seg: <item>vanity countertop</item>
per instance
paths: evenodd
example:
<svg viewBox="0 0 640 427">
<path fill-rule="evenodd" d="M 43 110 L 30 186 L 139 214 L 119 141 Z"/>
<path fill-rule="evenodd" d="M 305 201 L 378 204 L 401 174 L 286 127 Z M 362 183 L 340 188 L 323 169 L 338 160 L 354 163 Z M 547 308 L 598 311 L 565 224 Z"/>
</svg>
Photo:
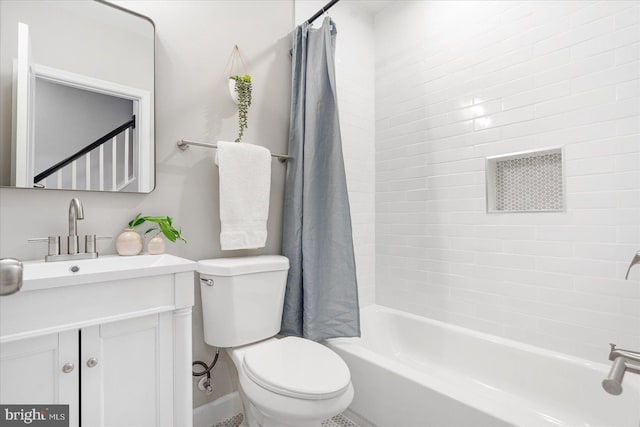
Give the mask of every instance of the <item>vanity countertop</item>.
<svg viewBox="0 0 640 427">
<path fill-rule="evenodd" d="M 154 255 L 143 254 L 135 256 L 104 255 L 96 259 L 63 261 L 57 262 L 29 261 L 23 262 L 23 286 L 20 292 L 27 292 L 36 290 L 101 282 L 122 280 L 194 271 L 197 269 L 197 262 L 175 256 L 170 254 Z"/>
</svg>

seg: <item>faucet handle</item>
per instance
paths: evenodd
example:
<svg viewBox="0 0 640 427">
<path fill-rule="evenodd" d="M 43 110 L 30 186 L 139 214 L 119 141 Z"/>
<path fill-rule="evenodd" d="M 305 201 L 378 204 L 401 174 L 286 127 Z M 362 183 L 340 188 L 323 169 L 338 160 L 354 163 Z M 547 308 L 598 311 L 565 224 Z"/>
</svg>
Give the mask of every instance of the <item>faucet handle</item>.
<svg viewBox="0 0 640 427">
<path fill-rule="evenodd" d="M 628 268 L 625 276 L 625 280 L 628 280 L 629 274 L 632 267 L 637 264 L 640 264 L 640 251 L 638 251 L 633 258 Z"/>
<path fill-rule="evenodd" d="M 28 239 L 28 243 L 35 243 L 48 242 L 48 256 L 56 255 L 60 255 L 60 236 L 50 236 L 48 237 L 36 238 L 32 238 Z"/>
<path fill-rule="evenodd" d="M 616 348 L 616 344 L 612 343 L 608 344 L 610 345 L 610 350 L 613 352 Z"/>
<path fill-rule="evenodd" d="M 94 234 L 88 234 L 86 235 L 85 236 L 85 252 L 88 253 L 93 253 L 97 252 L 97 240 L 101 240 L 112 239 L 112 237 L 110 236 L 97 236 Z"/>
</svg>

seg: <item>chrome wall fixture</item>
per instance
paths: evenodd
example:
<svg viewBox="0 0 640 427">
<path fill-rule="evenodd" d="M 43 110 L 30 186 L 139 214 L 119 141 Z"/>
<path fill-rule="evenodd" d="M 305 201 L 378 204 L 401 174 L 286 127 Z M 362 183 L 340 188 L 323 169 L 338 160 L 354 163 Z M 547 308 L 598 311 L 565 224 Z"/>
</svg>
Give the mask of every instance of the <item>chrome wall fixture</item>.
<svg viewBox="0 0 640 427">
<path fill-rule="evenodd" d="M 625 280 L 628 280 L 629 274 L 631 270 L 632 267 L 637 264 L 640 264 L 640 251 L 638 251 L 633 258 L 629 266 L 625 276 Z"/>
<path fill-rule="evenodd" d="M 184 151 L 191 145 L 217 149 L 217 145 L 213 143 L 208 143 L 181 139 L 177 144 L 178 148 Z M 271 153 L 271 156 L 277 159 L 279 162 L 284 163 L 293 158 L 287 155 L 281 154 Z"/>
<path fill-rule="evenodd" d="M 628 371 L 633 373 L 640 374 L 640 352 L 622 349 L 617 349 L 615 344 L 610 344 L 611 349 L 609 357 L 609 360 L 613 361 L 613 365 L 607 377 L 602 382 L 602 386 L 604 390 L 613 395 L 620 395 L 623 390 L 622 384 L 624 373 Z"/>
<path fill-rule="evenodd" d="M 46 262 L 71 260 L 92 259 L 98 258 L 97 243 L 97 239 L 111 239 L 111 236 L 97 236 L 94 234 L 89 234 L 85 235 L 85 252 L 80 252 L 80 240 L 77 231 L 77 220 L 84 220 L 84 211 L 83 206 L 78 198 L 73 198 L 70 202 L 68 214 L 69 235 L 67 237 L 67 254 L 62 254 L 60 248 L 60 236 L 53 236 L 28 239 L 28 242 L 33 243 L 48 242 L 48 252 L 45 258 Z"/>
</svg>

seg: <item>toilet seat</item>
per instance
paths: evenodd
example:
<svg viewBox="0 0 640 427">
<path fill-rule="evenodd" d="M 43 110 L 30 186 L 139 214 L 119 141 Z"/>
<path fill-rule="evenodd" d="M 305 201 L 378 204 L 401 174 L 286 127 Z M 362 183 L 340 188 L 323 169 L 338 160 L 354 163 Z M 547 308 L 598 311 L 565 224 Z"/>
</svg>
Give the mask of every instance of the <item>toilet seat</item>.
<svg viewBox="0 0 640 427">
<path fill-rule="evenodd" d="M 308 400 L 317 400 L 328 399 L 344 394 L 350 384 L 350 372 L 345 362 L 335 353 L 327 347 L 312 341 L 296 337 L 288 337 L 278 340 L 271 340 L 248 350 L 244 355 L 243 362 L 244 371 L 253 382 L 267 390 L 284 396 Z"/>
</svg>

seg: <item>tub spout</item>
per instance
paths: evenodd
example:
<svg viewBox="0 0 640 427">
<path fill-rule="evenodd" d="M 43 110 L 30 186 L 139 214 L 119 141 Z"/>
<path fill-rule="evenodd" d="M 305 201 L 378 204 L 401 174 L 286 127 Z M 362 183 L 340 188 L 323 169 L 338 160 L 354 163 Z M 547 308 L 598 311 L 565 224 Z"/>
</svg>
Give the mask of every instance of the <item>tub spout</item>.
<svg viewBox="0 0 640 427">
<path fill-rule="evenodd" d="M 640 374 L 640 352 L 621 349 L 617 349 L 615 344 L 610 344 L 611 348 L 609 359 L 613 361 L 613 365 L 607 377 L 602 382 L 602 386 L 604 390 L 613 395 L 620 395 L 623 390 L 622 383 L 625 372 L 627 371 Z"/>
<path fill-rule="evenodd" d="M 626 370 L 626 358 L 620 357 L 615 360 L 611 369 L 606 379 L 603 380 L 602 383 L 604 390 L 613 395 L 620 395 L 623 390 L 622 385 L 622 381 L 624 374 Z"/>
</svg>

